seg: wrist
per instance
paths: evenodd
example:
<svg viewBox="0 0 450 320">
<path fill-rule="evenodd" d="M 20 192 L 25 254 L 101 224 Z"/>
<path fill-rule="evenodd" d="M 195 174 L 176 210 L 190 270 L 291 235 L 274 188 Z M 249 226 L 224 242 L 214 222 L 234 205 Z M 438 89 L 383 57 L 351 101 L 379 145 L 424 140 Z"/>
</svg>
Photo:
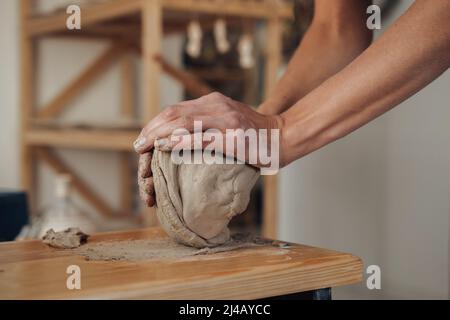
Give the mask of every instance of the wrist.
<svg viewBox="0 0 450 320">
<path fill-rule="evenodd" d="M 275 142 L 278 145 L 273 150 L 271 146 L 271 157 L 275 156 L 272 152 L 277 152 L 279 168 L 283 168 L 286 164 L 285 158 L 285 152 L 286 148 L 284 147 L 283 136 L 283 132 L 285 128 L 285 119 L 280 115 L 267 115 L 268 123 L 268 138 L 271 144 Z M 277 132 L 273 132 L 274 129 Z"/>
<path fill-rule="evenodd" d="M 280 115 L 283 124 L 280 130 L 280 155 L 282 155 L 282 167 L 287 165 L 294 161 L 303 157 L 315 150 L 319 148 L 323 141 L 324 135 L 323 137 L 322 123 L 321 119 L 307 114 L 298 114 L 287 112 Z"/>
<path fill-rule="evenodd" d="M 294 104 L 296 100 L 291 102 L 292 98 L 291 95 L 287 93 L 283 92 L 283 90 L 277 87 L 278 95 L 270 97 L 263 102 L 257 109 L 258 112 L 265 115 L 276 115 L 280 114 Z"/>
</svg>

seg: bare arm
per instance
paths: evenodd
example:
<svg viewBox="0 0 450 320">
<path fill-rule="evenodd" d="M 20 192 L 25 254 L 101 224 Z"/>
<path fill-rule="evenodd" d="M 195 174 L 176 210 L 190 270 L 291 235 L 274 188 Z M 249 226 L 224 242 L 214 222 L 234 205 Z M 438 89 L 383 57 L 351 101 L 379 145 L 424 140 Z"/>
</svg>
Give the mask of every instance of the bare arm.
<svg viewBox="0 0 450 320">
<path fill-rule="evenodd" d="M 191 101 L 187 101 L 171 106 L 147 124 L 135 143 L 135 150 L 144 157 L 140 168 L 140 187 L 147 205 L 154 205 L 153 184 L 149 165 L 151 158 L 147 153 L 153 149 L 157 138 L 159 147 L 167 150 L 173 147 L 166 142 L 176 128 L 184 128 L 193 133 L 193 121 L 202 121 L 204 130 L 214 128 L 223 131 L 236 128 L 245 129 L 249 128 L 260 129 L 280 128 L 281 134 L 280 165 L 285 165 L 323 146 L 344 136 L 392 108 L 424 87 L 450 67 L 450 0 L 417 0 L 410 9 L 377 41 L 346 67 L 294 104 L 291 108 L 280 115 L 258 113 L 246 106 L 216 93 Z M 280 100 L 279 110 L 286 109 L 286 100 Z M 295 80 L 291 84 L 295 90 Z"/>
<path fill-rule="evenodd" d="M 331 4 L 329 0 L 315 0 L 314 18 L 299 47 L 291 59 L 287 69 L 271 96 L 259 107 L 258 111 L 265 114 L 280 114 L 318 86 L 329 77 L 337 73 L 366 49 L 372 41 L 372 31 L 366 28 L 366 8 L 370 4 L 370 0 L 333 0 Z"/>
<path fill-rule="evenodd" d="M 282 163 L 287 164 L 321 147 L 346 135 L 394 107 L 424 87 L 450 67 L 450 0 L 417 0 L 405 14 L 376 42 L 349 65 L 298 102 L 291 108 L 281 115 L 282 139 Z"/>
</svg>

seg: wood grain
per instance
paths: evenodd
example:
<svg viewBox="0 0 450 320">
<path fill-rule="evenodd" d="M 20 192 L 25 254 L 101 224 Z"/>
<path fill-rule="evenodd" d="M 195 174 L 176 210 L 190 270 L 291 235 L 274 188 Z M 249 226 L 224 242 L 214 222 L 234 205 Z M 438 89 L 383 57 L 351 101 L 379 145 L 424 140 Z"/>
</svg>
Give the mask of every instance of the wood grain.
<svg viewBox="0 0 450 320">
<path fill-rule="evenodd" d="M 122 16 L 139 12 L 142 6 L 142 0 L 111 0 L 96 4 L 89 4 L 85 6 L 81 5 L 81 9 L 83 13 L 82 18 L 82 27 L 85 27 L 111 19 Z M 66 24 L 67 14 L 63 11 L 35 17 L 31 17 L 28 21 L 26 30 L 30 36 L 35 36 L 66 30 Z"/>
<path fill-rule="evenodd" d="M 267 21 L 267 39 L 271 39 L 266 46 L 266 56 L 264 82 L 264 92 L 266 99 L 272 93 L 275 88 L 277 81 L 277 77 L 281 61 L 282 45 L 281 41 L 282 21 L 276 17 L 275 17 Z M 263 207 L 263 228 L 262 232 L 265 237 L 273 238 L 277 238 L 278 222 L 278 181 L 277 176 L 264 176 L 263 179 L 264 186 Z"/>
<path fill-rule="evenodd" d="M 34 7 L 30 1 L 26 0 L 21 0 L 19 5 L 20 15 L 20 86 L 21 90 L 20 97 L 20 127 L 21 131 L 20 138 L 20 172 L 21 186 L 27 193 L 30 213 L 35 213 L 37 208 L 36 184 L 36 166 L 34 156 L 33 148 L 27 145 L 25 133 L 30 127 L 30 120 L 34 115 L 36 98 L 35 75 L 35 61 L 34 57 L 36 53 L 35 44 L 33 40 L 25 31 L 26 20 L 31 13 Z"/>
<path fill-rule="evenodd" d="M 161 69 L 160 65 L 152 58 L 155 56 L 161 54 L 163 22 L 163 14 L 161 4 L 161 0 L 155 0 L 151 1 L 145 1 L 141 12 L 142 20 L 142 26 L 141 43 L 142 49 L 143 91 L 143 95 L 142 99 L 144 104 L 144 124 L 148 123 L 153 118 L 159 114 L 161 106 L 160 105 L 161 101 L 160 92 L 161 85 L 160 81 Z"/>
<path fill-rule="evenodd" d="M 57 130 L 53 129 L 30 129 L 25 135 L 26 140 L 29 145 L 38 146 L 48 146 L 85 149 L 127 151 L 134 151 L 133 146 L 133 142 L 138 136 L 140 132 L 139 130 L 122 130 L 100 129 L 82 130 L 84 129 L 61 129 Z"/>
<path fill-rule="evenodd" d="M 221 15 L 260 19 L 268 18 L 276 16 L 287 19 L 292 19 L 292 9 L 291 5 L 280 1 L 238 0 L 214 1 L 208 0 L 153 0 L 149 1 L 141 0 L 110 0 L 80 6 L 83 13 L 82 27 L 85 28 L 109 20 L 138 12 L 149 3 L 158 1 L 160 7 L 166 11 L 177 12 L 185 16 L 193 13 L 198 14 L 211 14 L 216 15 L 219 11 Z M 64 10 L 38 16 L 32 16 L 27 20 L 26 30 L 30 35 L 35 37 L 62 31 L 66 31 L 66 23 L 67 15 Z"/>
<path fill-rule="evenodd" d="M 292 11 L 290 6 L 280 1 L 268 1 L 248 0 L 244 1 L 238 0 L 214 1 L 206 0 L 163 0 L 163 5 L 165 9 L 168 9 L 178 11 L 192 12 L 206 14 L 217 14 L 219 11 L 221 15 L 232 16 L 236 16 L 248 18 L 268 18 L 276 15 L 285 18 L 292 18 Z"/>
<path fill-rule="evenodd" d="M 293 245 L 288 249 L 277 248 L 270 245 L 203 256 L 192 257 L 175 260 L 158 260 L 139 262 L 102 262 L 86 261 L 81 257 L 67 251 L 49 248 L 39 241 L 0 243 L 0 299 L 78 299 L 82 298 L 115 299 L 256 299 L 328 287 L 332 287 L 359 282 L 362 278 L 362 263 L 359 258 L 349 254 L 301 245 Z M 165 237 L 164 232 L 158 228 L 101 234 L 92 236 L 89 241 L 96 242 L 108 240 L 145 239 Z M 78 265 L 81 269 L 81 290 L 66 290 L 66 268 L 70 265 Z"/>
</svg>

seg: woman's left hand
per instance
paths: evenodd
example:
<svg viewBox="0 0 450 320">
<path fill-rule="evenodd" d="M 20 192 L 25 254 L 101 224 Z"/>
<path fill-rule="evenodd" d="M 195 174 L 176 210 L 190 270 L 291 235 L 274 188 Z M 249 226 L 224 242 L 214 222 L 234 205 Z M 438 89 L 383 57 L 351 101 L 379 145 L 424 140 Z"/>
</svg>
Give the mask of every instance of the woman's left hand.
<svg viewBox="0 0 450 320">
<path fill-rule="evenodd" d="M 146 125 L 142 131 L 139 137 L 134 144 L 135 149 L 138 153 L 143 154 L 150 151 L 154 148 L 164 151 L 169 151 L 176 147 L 182 149 L 194 149 L 194 145 L 186 145 L 185 140 L 191 143 L 195 140 L 194 131 L 194 122 L 200 121 L 202 126 L 202 131 L 213 129 L 217 130 L 225 134 L 227 129 L 243 129 L 244 131 L 251 128 L 256 130 L 261 129 L 281 129 L 282 124 L 282 120 L 280 116 L 266 115 L 261 114 L 244 104 L 233 100 L 219 93 L 215 92 L 195 100 L 185 101 L 168 107 Z M 181 137 L 174 131 L 178 129 L 184 129 L 185 132 L 192 134 L 191 139 L 177 139 L 173 137 Z M 225 150 L 224 154 L 234 157 L 235 150 Z M 203 148 L 211 142 L 202 143 L 201 148 Z M 248 159 L 238 159 L 245 162 Z"/>
</svg>

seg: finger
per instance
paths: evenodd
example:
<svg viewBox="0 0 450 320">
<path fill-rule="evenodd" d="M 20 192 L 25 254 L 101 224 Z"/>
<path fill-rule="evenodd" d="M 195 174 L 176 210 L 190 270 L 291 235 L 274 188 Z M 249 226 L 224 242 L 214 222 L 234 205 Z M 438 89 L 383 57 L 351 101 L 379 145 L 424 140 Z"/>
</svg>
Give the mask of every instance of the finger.
<svg viewBox="0 0 450 320">
<path fill-rule="evenodd" d="M 209 139 L 204 139 L 204 133 L 196 133 L 187 135 L 179 136 L 173 136 L 166 139 L 155 148 L 161 151 L 168 152 L 172 151 L 189 150 L 195 151 L 196 150 L 203 150 L 206 148 L 215 152 L 226 154 L 225 147 L 225 140 L 224 136 L 221 132 L 217 131 L 218 135 Z M 234 151 L 229 154 L 233 155 Z M 215 139 L 219 139 L 218 141 Z"/>
<path fill-rule="evenodd" d="M 154 205 L 155 203 L 155 195 L 153 178 L 141 178 L 139 181 L 139 191 L 141 200 L 148 206 L 150 207 Z"/>
<path fill-rule="evenodd" d="M 154 185 L 154 183 L 153 178 L 146 178 L 144 181 L 143 188 L 144 192 L 148 194 L 149 195 L 153 196 L 155 192 Z"/>
<path fill-rule="evenodd" d="M 145 178 L 143 178 L 139 176 L 138 179 L 139 193 L 141 197 L 145 192 L 144 189 Z"/>
<path fill-rule="evenodd" d="M 152 158 L 152 152 L 146 152 L 148 153 L 141 154 L 139 157 L 138 173 L 140 178 L 147 178 L 152 176 L 151 166 Z"/>
<path fill-rule="evenodd" d="M 139 189 L 140 193 L 144 194 L 152 195 L 155 193 L 153 177 L 148 177 L 150 178 L 139 178 L 138 181 Z"/>
<path fill-rule="evenodd" d="M 135 145 L 135 150 L 139 153 L 145 153 L 153 148 L 157 139 L 166 138 L 173 135 L 180 135 L 180 131 L 184 135 L 194 132 L 195 127 L 194 126 L 195 122 L 197 121 L 201 122 L 201 129 L 204 130 L 215 128 L 220 129 L 220 128 L 224 129 L 226 126 L 226 121 L 222 121 L 224 119 L 216 116 L 196 116 L 195 118 L 190 116 L 184 116 L 172 121 L 166 123 L 158 127 L 154 130 L 150 132 L 145 136 L 141 137 L 142 141 L 139 145 Z"/>
<path fill-rule="evenodd" d="M 154 139 L 158 137 L 153 134 L 159 128 L 163 128 L 169 123 L 173 123 L 182 117 L 182 118 L 194 116 L 199 114 L 203 109 L 194 107 L 195 108 L 183 108 L 183 111 L 181 111 L 181 105 L 179 104 L 167 108 L 146 125 L 142 130 L 139 136 L 133 144 L 135 151 L 139 153 L 143 150 L 150 150 L 153 146 Z"/>
<path fill-rule="evenodd" d="M 185 112 L 189 112 L 189 108 L 182 108 L 193 104 L 192 101 L 184 101 L 167 107 L 149 122 L 141 131 L 141 135 L 145 135 L 152 130 L 161 125 L 165 122 L 174 120 L 182 113 L 181 108 Z M 187 111 L 183 109 L 188 109 Z"/>
<path fill-rule="evenodd" d="M 197 133 L 181 136 L 173 136 L 163 140 L 165 141 L 159 143 L 157 147 L 154 147 L 158 150 L 168 152 L 172 151 L 189 150 L 202 150 L 207 149 L 237 160 L 244 163 L 249 159 L 250 154 L 252 154 L 252 158 L 257 158 L 257 144 L 253 144 L 250 146 L 246 142 L 245 137 L 228 136 L 217 130 L 217 134 L 210 137 L 205 137 L 205 133 Z M 238 146 L 245 148 L 238 153 Z"/>
<path fill-rule="evenodd" d="M 183 150 L 201 150 L 205 148 L 205 146 L 212 142 L 208 141 L 203 141 L 202 137 L 202 133 L 193 133 L 195 134 L 180 135 L 170 136 L 172 137 L 157 140 L 157 144 L 155 145 L 155 149 L 166 152 L 174 150 L 174 151 Z"/>
<path fill-rule="evenodd" d="M 201 103 L 201 98 L 180 102 L 171 106 L 167 107 L 158 115 L 153 119 L 145 126 L 141 132 L 141 135 L 147 135 L 151 131 L 167 122 L 175 120 L 180 117 L 185 116 L 201 115 L 210 112 L 211 108 L 209 104 Z"/>
<path fill-rule="evenodd" d="M 178 120 L 180 118 L 189 118 L 210 115 L 218 116 L 229 110 L 228 102 L 230 99 L 218 94 L 213 93 L 195 100 L 185 101 L 168 107 L 145 126 L 142 130 L 139 136 L 134 143 L 134 148 L 139 154 L 144 149 L 149 150 L 153 147 L 152 140 L 149 141 L 145 138 L 158 128 L 170 122 Z"/>
<path fill-rule="evenodd" d="M 196 99 L 184 101 L 178 103 L 165 108 L 162 112 L 150 121 L 142 130 L 140 135 L 146 135 L 152 130 L 159 126 L 165 122 L 173 120 L 180 116 L 187 115 L 195 115 L 206 114 L 211 112 L 212 105 L 217 104 L 222 105 L 222 107 L 226 107 L 226 105 L 231 99 L 217 92 L 213 92 L 203 96 Z"/>
<path fill-rule="evenodd" d="M 193 100 L 184 101 L 165 108 L 163 112 L 162 112 L 145 126 L 141 132 L 141 135 L 146 135 L 150 132 L 164 123 L 170 121 L 175 120 L 179 117 L 185 116 L 204 115 L 215 113 L 219 113 L 227 109 L 227 104 L 231 99 L 217 92 L 214 92 Z"/>
<path fill-rule="evenodd" d="M 149 122 L 141 131 L 138 137 L 133 144 L 134 148 L 136 151 L 144 145 L 146 141 L 144 137 L 148 136 L 151 131 L 167 122 L 173 121 L 177 118 L 180 113 L 179 109 L 180 109 L 182 105 L 189 104 L 188 100 L 187 102 L 183 102 L 166 108 Z"/>
<path fill-rule="evenodd" d="M 152 207 L 156 205 L 156 201 L 154 197 L 146 194 L 145 193 L 142 197 L 141 195 L 141 199 L 145 204 L 146 206 L 151 208 Z"/>
</svg>

